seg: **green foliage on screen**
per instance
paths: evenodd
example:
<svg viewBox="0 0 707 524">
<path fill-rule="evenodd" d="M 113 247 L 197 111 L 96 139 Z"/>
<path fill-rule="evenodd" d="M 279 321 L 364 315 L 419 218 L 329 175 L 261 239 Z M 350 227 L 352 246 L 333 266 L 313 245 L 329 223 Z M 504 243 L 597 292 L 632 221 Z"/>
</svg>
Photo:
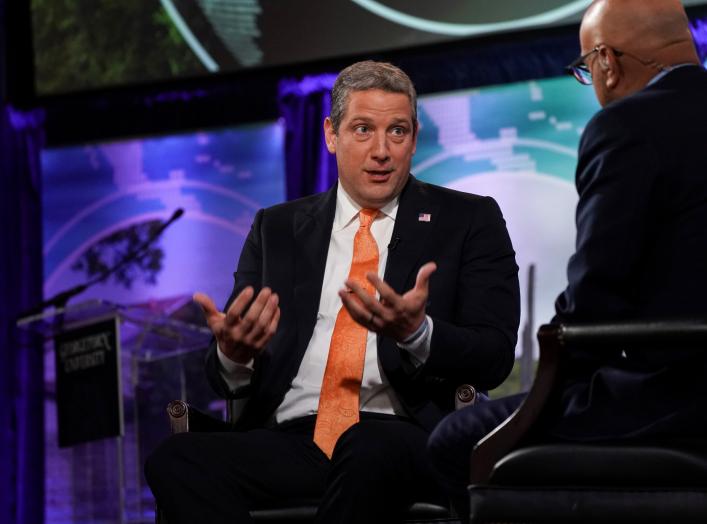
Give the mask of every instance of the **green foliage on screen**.
<svg viewBox="0 0 707 524">
<path fill-rule="evenodd" d="M 35 59 L 35 86 L 38 94 L 52 94 L 122 84 L 127 77 L 141 83 L 204 71 L 203 67 L 182 39 L 157 0 L 32 0 Z"/>
</svg>

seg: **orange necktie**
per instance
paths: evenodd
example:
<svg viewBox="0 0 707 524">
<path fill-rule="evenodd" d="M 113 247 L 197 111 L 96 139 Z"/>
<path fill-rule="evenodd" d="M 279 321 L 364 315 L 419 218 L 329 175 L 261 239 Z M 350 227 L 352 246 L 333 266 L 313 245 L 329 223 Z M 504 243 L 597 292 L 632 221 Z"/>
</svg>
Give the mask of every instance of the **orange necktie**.
<svg viewBox="0 0 707 524">
<path fill-rule="evenodd" d="M 364 366 L 368 330 L 353 320 L 347 310 L 342 306 L 337 316 L 331 339 L 327 362 L 321 390 L 313 440 L 330 459 L 339 436 L 359 420 L 360 389 Z M 374 295 L 375 290 L 365 277 L 366 272 L 378 273 L 379 254 L 377 244 L 369 228 L 378 211 L 374 209 L 362 209 L 359 213 L 360 226 L 354 237 L 354 246 L 349 278 L 359 283 L 370 295 Z"/>
</svg>

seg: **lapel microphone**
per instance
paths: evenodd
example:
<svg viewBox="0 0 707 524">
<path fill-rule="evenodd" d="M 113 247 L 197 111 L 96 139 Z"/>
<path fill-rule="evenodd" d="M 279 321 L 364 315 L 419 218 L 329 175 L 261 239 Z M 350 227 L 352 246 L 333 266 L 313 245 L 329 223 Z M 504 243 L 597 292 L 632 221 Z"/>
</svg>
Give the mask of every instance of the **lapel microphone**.
<svg viewBox="0 0 707 524">
<path fill-rule="evenodd" d="M 387 247 L 388 247 L 389 250 L 395 250 L 395 249 L 400 241 L 401 240 L 399 236 L 395 236 L 390 242 Z"/>
</svg>

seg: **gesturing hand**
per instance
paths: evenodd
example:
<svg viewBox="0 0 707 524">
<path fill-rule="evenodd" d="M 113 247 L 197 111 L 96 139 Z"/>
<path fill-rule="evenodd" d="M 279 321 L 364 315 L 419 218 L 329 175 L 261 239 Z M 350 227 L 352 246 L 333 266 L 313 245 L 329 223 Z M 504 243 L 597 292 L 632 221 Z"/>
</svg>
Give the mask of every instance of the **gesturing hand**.
<svg viewBox="0 0 707 524">
<path fill-rule="evenodd" d="M 397 342 L 402 342 L 416 331 L 425 319 L 425 309 L 429 293 L 429 283 L 430 277 L 437 267 L 434 262 L 428 262 L 419 269 L 414 287 L 402 295 L 397 294 L 386 282 L 379 278 L 377 274 L 370 272 L 365 276 L 378 292 L 381 299 L 375 298 L 367 293 L 360 284 L 350 279 L 344 283 L 349 290 L 341 290 L 339 294 L 344 306 L 355 321 L 372 331 L 391 337 Z"/>
<path fill-rule="evenodd" d="M 253 302 L 245 315 L 243 313 L 253 297 L 254 289 L 249 286 L 242 290 L 232 303 L 225 314 L 219 311 L 210 297 L 203 293 L 197 292 L 192 299 L 202 307 L 209 327 L 217 340 L 220 350 L 230 359 L 238 363 L 244 364 L 248 362 L 261 351 L 276 332 L 280 316 L 279 300 L 278 295 L 274 293 L 268 288 L 263 288 Z"/>
</svg>

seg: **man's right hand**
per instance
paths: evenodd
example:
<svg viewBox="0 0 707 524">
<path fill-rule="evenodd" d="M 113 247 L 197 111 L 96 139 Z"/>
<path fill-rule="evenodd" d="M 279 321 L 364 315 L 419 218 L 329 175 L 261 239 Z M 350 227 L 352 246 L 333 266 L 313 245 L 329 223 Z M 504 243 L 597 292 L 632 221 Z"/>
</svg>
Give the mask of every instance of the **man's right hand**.
<svg viewBox="0 0 707 524">
<path fill-rule="evenodd" d="M 210 297 L 200 292 L 194 293 L 193 300 L 202 307 L 209 327 L 217 340 L 219 348 L 229 359 L 241 364 L 245 364 L 260 353 L 275 333 L 277 328 L 280 316 L 279 300 L 278 295 L 268 288 L 263 288 L 248 309 L 247 313 L 243 314 L 254 295 L 254 289 L 249 286 L 242 290 L 232 303 L 226 313 L 220 312 Z"/>
</svg>

